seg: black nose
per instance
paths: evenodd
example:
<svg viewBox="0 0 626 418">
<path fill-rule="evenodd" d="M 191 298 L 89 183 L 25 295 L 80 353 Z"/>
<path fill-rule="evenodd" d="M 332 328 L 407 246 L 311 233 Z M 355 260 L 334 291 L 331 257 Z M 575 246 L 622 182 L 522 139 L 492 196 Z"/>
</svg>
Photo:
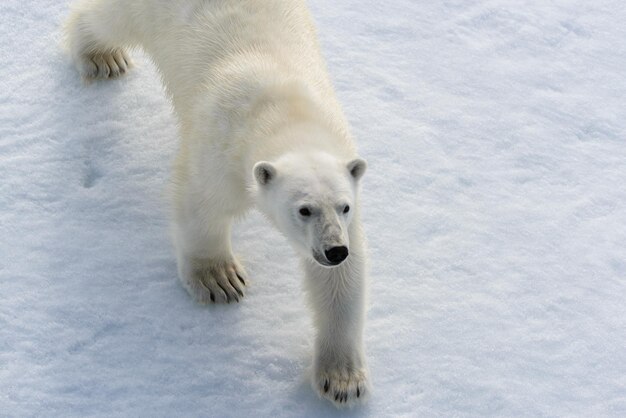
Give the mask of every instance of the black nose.
<svg viewBox="0 0 626 418">
<path fill-rule="evenodd" d="M 342 262 L 342 261 L 346 259 L 349 253 L 347 246 L 337 246 L 325 251 L 325 255 L 328 260 L 329 261 L 334 264 L 338 264 Z"/>
</svg>

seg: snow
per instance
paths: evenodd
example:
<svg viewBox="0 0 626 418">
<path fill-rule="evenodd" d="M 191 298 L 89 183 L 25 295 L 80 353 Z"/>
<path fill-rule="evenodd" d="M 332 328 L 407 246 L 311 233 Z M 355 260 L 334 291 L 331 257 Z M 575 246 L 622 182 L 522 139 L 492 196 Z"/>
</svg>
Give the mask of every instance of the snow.
<svg viewBox="0 0 626 418">
<path fill-rule="evenodd" d="M 626 416 L 626 56 L 626 9 L 621 2 L 572 0 L 512 2 L 503 0 L 443 1 L 310 0 L 329 68 L 369 170 L 364 179 L 363 210 L 371 257 L 371 286 L 366 341 L 374 391 L 367 405 L 340 412 L 314 394 L 308 380 L 313 333 L 294 254 L 285 240 L 254 212 L 235 231 L 234 244 L 253 280 L 244 302 L 234 305 L 211 307 L 196 306 L 177 282 L 175 260 L 170 246 L 164 192 L 177 140 L 175 121 L 152 64 L 140 53 L 133 54 L 138 66 L 125 79 L 83 86 L 60 48 L 59 26 L 67 12 L 69 2 L 4 0 L 0 6 L 0 258 L 0 416 L 187 416 L 244 417 L 409 416 Z"/>
</svg>

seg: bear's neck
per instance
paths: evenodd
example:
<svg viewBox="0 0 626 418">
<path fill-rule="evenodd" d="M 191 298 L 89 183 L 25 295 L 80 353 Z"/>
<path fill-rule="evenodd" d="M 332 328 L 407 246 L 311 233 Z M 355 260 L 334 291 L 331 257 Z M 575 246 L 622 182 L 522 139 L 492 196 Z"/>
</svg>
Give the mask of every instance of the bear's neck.
<svg viewBox="0 0 626 418">
<path fill-rule="evenodd" d="M 251 103 L 246 130 L 248 155 L 246 159 L 248 170 L 258 161 L 274 161 L 284 154 L 289 153 L 297 153 L 326 152 L 351 157 L 355 152 L 349 139 L 347 131 L 341 124 L 330 118 L 320 104 L 319 98 L 303 83 L 296 81 L 289 81 L 266 87 L 262 89 Z"/>
</svg>

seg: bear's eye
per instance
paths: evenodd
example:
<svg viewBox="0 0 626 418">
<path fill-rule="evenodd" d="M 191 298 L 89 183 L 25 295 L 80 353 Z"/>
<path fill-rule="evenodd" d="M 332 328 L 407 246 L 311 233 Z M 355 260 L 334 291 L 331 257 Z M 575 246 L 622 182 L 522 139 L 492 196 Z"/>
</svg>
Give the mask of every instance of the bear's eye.
<svg viewBox="0 0 626 418">
<path fill-rule="evenodd" d="M 301 207 L 299 211 L 300 215 L 305 216 L 303 217 L 308 217 L 312 214 L 311 213 L 310 209 L 306 207 Z"/>
<path fill-rule="evenodd" d="M 344 215 L 345 214 L 349 212 L 350 210 L 350 206 L 348 205 L 346 205 L 343 210 Z"/>
</svg>

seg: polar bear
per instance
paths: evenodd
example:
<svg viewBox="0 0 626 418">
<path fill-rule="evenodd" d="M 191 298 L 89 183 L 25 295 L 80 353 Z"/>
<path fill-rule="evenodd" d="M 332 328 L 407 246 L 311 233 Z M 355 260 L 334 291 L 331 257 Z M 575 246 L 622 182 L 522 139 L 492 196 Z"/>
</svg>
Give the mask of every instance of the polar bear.
<svg viewBox="0 0 626 418">
<path fill-rule="evenodd" d="M 231 223 L 254 205 L 286 236 L 301 258 L 316 331 L 312 384 L 319 394 L 339 406 L 360 403 L 370 391 L 363 345 L 366 288 L 365 245 L 359 214 L 359 184 L 367 163 L 359 157 L 321 57 L 312 20 L 304 0 L 84 0 L 76 4 L 65 26 L 67 48 L 78 70 L 84 79 L 115 78 L 131 69 L 128 49 L 141 46 L 154 60 L 179 120 L 182 140 L 174 166 L 172 193 L 172 232 L 180 280 L 191 296 L 200 303 L 240 302 L 247 284 L 247 274 L 231 251 Z"/>
</svg>

